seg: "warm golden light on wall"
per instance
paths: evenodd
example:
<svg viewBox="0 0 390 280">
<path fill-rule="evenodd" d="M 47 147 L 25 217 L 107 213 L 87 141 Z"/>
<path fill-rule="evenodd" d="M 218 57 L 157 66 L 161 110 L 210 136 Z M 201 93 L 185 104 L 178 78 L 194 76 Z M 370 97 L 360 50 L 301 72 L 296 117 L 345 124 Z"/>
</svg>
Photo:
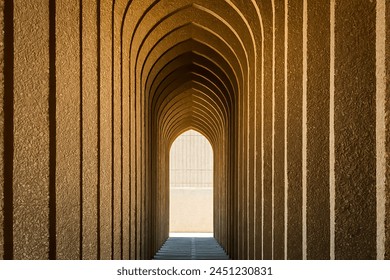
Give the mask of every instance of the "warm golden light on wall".
<svg viewBox="0 0 390 280">
<path fill-rule="evenodd" d="M 169 236 L 169 151 L 175 139 L 190 128 L 205 136 L 213 148 L 213 232 L 215 239 L 232 259 L 390 259 L 390 2 L 386 0 L 324 0 L 318 1 L 268 0 L 48 0 L 0 0 L 0 259 L 151 259 Z"/>
</svg>

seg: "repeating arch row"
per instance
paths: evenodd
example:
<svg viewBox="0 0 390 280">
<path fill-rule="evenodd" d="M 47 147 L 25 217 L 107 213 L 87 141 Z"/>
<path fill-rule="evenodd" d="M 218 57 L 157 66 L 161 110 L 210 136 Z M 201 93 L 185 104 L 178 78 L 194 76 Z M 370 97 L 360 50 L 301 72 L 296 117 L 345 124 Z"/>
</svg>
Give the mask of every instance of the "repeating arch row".
<svg viewBox="0 0 390 280">
<path fill-rule="evenodd" d="M 0 59 L 1 71 L 0 153 L 4 154 L 0 166 L 0 258 L 103 259 L 150 259 L 168 236 L 169 148 L 176 137 L 185 130 L 194 129 L 206 136 L 214 148 L 214 227 L 215 237 L 232 259 L 341 259 L 346 258 L 381 259 L 390 257 L 389 126 L 389 35 L 389 4 L 384 0 L 369 1 L 337 0 L 317 1 L 265 0 L 97 0 L 0 1 L 1 29 Z"/>
</svg>

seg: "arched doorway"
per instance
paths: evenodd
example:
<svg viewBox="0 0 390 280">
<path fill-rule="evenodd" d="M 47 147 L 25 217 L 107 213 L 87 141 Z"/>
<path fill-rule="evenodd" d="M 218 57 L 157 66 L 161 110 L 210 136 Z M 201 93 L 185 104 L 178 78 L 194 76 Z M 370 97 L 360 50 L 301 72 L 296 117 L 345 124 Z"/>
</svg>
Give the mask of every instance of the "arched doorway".
<svg viewBox="0 0 390 280">
<path fill-rule="evenodd" d="M 201 134 L 193 130 L 188 130 L 175 139 L 171 147 L 170 154 L 170 236 L 213 236 L 213 150 L 208 140 Z"/>
</svg>

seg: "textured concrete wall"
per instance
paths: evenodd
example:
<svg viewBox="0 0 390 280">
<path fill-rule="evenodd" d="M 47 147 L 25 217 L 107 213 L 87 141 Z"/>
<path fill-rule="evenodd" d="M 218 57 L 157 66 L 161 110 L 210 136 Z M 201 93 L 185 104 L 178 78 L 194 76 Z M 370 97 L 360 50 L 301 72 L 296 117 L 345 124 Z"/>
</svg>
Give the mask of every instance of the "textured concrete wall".
<svg viewBox="0 0 390 280">
<path fill-rule="evenodd" d="M 82 240 L 81 255 L 82 259 L 97 259 L 97 249 L 98 245 L 97 238 L 97 222 L 98 210 L 97 199 L 98 169 L 98 116 L 97 99 L 98 101 L 97 74 L 96 68 L 97 62 L 97 26 L 96 17 L 97 9 L 96 4 L 91 1 L 84 1 L 81 7 L 82 20 L 81 31 L 81 46 L 83 50 L 81 59 L 80 59 L 82 75 L 81 86 L 82 95 L 81 96 L 81 102 L 82 106 L 81 111 L 82 121 L 80 124 L 82 127 L 81 142 L 82 152 L 81 150 L 82 164 L 81 169 L 83 174 L 82 179 L 82 195 L 81 204 L 83 210 L 81 216 L 82 221 L 81 226 Z"/>
<path fill-rule="evenodd" d="M 136 244 L 141 252 L 140 240 L 129 242 L 129 232 L 134 226 L 129 224 L 129 181 L 122 171 L 122 166 L 127 165 L 125 170 L 129 170 L 129 150 L 123 157 L 121 139 L 130 134 L 120 127 L 129 127 L 128 106 L 125 117 L 121 123 L 121 104 L 119 98 L 113 102 L 112 97 L 121 91 L 119 81 L 113 87 L 113 47 L 112 4 L 107 1 L 92 2 L 88 1 L 45 1 L 41 3 L 17 1 L 8 1 L 1 5 L 2 23 L 1 65 L 2 69 L 1 108 L 1 149 L 3 157 L 1 168 L 1 227 L 0 236 L 1 258 L 30 259 L 94 259 L 131 258 L 129 244 Z M 3 47 L 7 55 L 7 59 L 3 59 Z"/>
<path fill-rule="evenodd" d="M 307 215 L 306 219 L 307 227 L 307 251 L 306 253 L 307 259 L 328 259 L 330 256 L 330 223 L 329 170 L 329 134 L 330 128 L 329 123 L 330 81 L 330 26 L 322 23 L 330 21 L 330 1 L 322 1 L 321 4 L 316 4 L 311 1 L 307 1 L 305 21 L 304 24 L 304 39 L 306 43 L 305 67 L 307 83 L 305 88 L 306 118 L 306 167 L 304 171 L 306 175 L 306 191 L 307 195 L 306 206 Z"/>
<path fill-rule="evenodd" d="M 335 258 L 355 258 L 371 259 L 376 257 L 376 226 L 375 161 L 375 31 L 375 4 L 363 0 L 360 5 L 352 5 L 342 2 L 336 2 L 335 11 L 335 18 L 336 24 L 347 19 L 347 23 L 335 29 L 335 85 L 334 100 L 335 112 L 334 116 L 335 142 L 335 183 L 336 187 L 335 200 L 335 241 L 336 245 L 335 252 Z M 363 41 L 356 38 L 365 38 Z"/>
<path fill-rule="evenodd" d="M 287 21 L 288 27 L 288 31 L 286 40 L 287 56 L 287 107 L 286 111 L 287 115 L 287 143 L 286 147 L 287 153 L 287 181 L 288 185 L 287 194 L 287 254 L 288 259 L 303 259 L 303 244 L 302 240 L 303 236 L 303 189 L 303 140 L 303 127 L 304 123 L 303 116 L 303 47 L 303 24 L 304 12 L 303 7 L 304 3 L 296 1 L 288 1 L 287 11 L 288 15 Z"/>
<path fill-rule="evenodd" d="M 30 258 L 34 259 L 47 258 L 49 241 L 48 220 L 49 210 L 48 206 L 49 192 L 49 141 L 48 105 L 49 93 L 49 10 L 48 1 L 23 3 L 17 0 L 14 4 L 14 50 L 14 73 L 13 120 L 14 124 L 13 159 L 14 163 L 13 170 L 13 251 L 13 258 L 18 259 Z M 26 21 L 30 24 L 31 28 L 25 28 Z"/>
<path fill-rule="evenodd" d="M 81 190 L 82 176 L 80 168 L 82 163 L 81 152 L 81 92 L 81 55 L 79 29 L 81 25 L 80 8 L 78 1 L 73 1 L 68 3 L 65 1 L 56 1 L 56 218 L 56 232 L 61 233 L 56 236 L 56 258 L 61 259 L 78 259 L 81 255 L 81 242 L 80 238 L 81 226 Z"/>
<path fill-rule="evenodd" d="M 98 112 L 100 113 L 98 116 L 100 122 L 98 127 L 99 147 L 99 162 L 98 166 L 99 174 L 98 203 L 98 211 L 100 219 L 98 219 L 98 244 L 99 242 L 98 256 L 102 259 L 110 259 L 112 248 L 112 225 L 111 220 L 112 214 L 112 202 L 111 193 L 112 187 L 111 183 L 112 177 L 112 162 L 111 158 L 112 152 L 111 138 L 112 122 L 112 115 L 111 111 L 112 103 L 112 81 L 111 77 L 112 65 L 112 58 L 111 54 L 112 44 L 112 4 L 107 1 L 101 1 L 98 13 L 98 37 L 102 38 L 98 42 L 98 67 L 100 74 L 98 71 Z"/>
<path fill-rule="evenodd" d="M 1 21 L 0 68 L 0 150 L 2 157 L 0 168 L 0 257 L 6 259 L 129 259 L 151 258 L 169 235 L 169 150 L 175 138 L 187 129 L 194 129 L 205 135 L 214 149 L 214 235 L 233 259 L 390 259 L 390 92 L 390 6 L 386 0 L 307 1 L 277 0 L 228 1 L 184 0 L 53 1 L 15 1 L 0 1 Z"/>
</svg>

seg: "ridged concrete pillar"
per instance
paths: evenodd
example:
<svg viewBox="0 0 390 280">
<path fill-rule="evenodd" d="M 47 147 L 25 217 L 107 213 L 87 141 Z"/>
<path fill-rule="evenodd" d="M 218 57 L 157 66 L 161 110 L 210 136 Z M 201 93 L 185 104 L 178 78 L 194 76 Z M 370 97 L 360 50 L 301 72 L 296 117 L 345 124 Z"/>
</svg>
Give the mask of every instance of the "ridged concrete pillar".
<svg viewBox="0 0 390 280">
<path fill-rule="evenodd" d="M 13 50 L 8 44 L 6 54 L 11 56 L 7 62 L 8 71 L 13 71 L 13 77 L 7 76 L 7 83 L 14 83 L 7 85 L 7 90 L 13 90 L 13 101 L 4 105 L 4 109 L 10 111 L 6 115 L 13 118 L 13 132 L 10 126 L 5 135 L 13 134 L 13 143 L 9 143 L 5 148 L 7 150 L 6 164 L 13 162 L 12 181 L 12 186 L 7 178 L 6 188 L 13 188 L 6 192 L 4 199 L 7 204 L 12 203 L 7 210 L 5 219 L 13 219 L 4 229 L 8 231 L 6 243 L 6 258 L 23 259 L 27 258 L 36 259 L 48 259 L 49 245 L 49 151 L 50 138 L 49 123 L 49 96 L 50 92 L 49 75 L 49 8 L 47 0 L 40 3 L 23 3 L 16 0 L 11 8 L 12 3 L 7 3 L 5 12 L 9 13 L 13 7 L 13 48 L 17 51 L 12 54 Z M 35 28 L 28 29 L 24 27 L 27 21 Z M 4 36 L 12 36 L 10 28 Z M 12 20 L 11 15 L 7 20 Z"/>
<path fill-rule="evenodd" d="M 80 6 L 78 1 L 66 2 L 68 1 L 56 1 L 56 22 L 56 64 L 55 68 L 56 76 L 56 172 L 56 185 L 55 189 L 56 205 L 56 258 L 61 259 L 79 259 L 81 256 L 81 242 L 80 238 L 81 226 L 81 191 L 82 177 L 80 167 L 82 162 L 80 149 L 81 145 L 80 133 L 82 133 L 81 122 L 82 118 L 81 113 L 81 82 L 80 63 L 81 55 L 79 31 L 80 25 Z M 73 68 L 73 72 L 68 70 Z"/>
<path fill-rule="evenodd" d="M 287 1 L 287 16 L 286 20 L 288 25 L 287 30 L 286 42 L 287 54 L 287 97 L 286 119 L 287 123 L 286 147 L 287 151 L 287 210 L 287 259 L 303 259 L 303 254 L 302 250 L 303 244 L 302 240 L 303 236 L 302 224 L 303 212 L 302 206 L 303 186 L 303 175 L 302 160 L 303 154 L 302 150 L 303 140 L 302 120 L 303 108 L 303 37 L 303 2 L 291 1 Z"/>
<path fill-rule="evenodd" d="M 98 110 L 99 126 L 98 130 L 99 144 L 99 181 L 98 200 L 99 214 L 98 225 L 99 231 L 98 239 L 99 245 L 98 256 L 102 259 L 111 259 L 112 245 L 112 166 L 112 146 L 111 141 L 112 119 L 112 79 L 111 75 L 112 71 L 112 58 L 111 54 L 112 50 L 112 4 L 107 1 L 101 1 L 97 3 L 100 9 L 97 13 L 99 26 L 98 27 L 98 67 L 100 71 L 98 74 Z"/>
<path fill-rule="evenodd" d="M 323 1 L 321 4 L 310 1 L 306 1 L 304 5 L 306 13 L 303 25 L 303 41 L 305 45 L 304 62 L 304 67 L 303 72 L 304 78 L 303 82 L 304 90 L 305 116 L 303 123 L 306 139 L 306 148 L 303 152 L 305 159 L 306 168 L 303 168 L 306 178 L 306 199 L 306 218 L 305 222 L 307 231 L 306 238 L 306 255 L 307 259 L 330 259 L 330 197 L 329 148 L 330 120 L 329 122 L 330 98 L 330 24 L 322 24 L 325 22 L 330 22 L 330 1 Z"/>
<path fill-rule="evenodd" d="M 98 107 L 98 75 L 96 67 L 98 58 L 97 27 L 97 4 L 90 1 L 83 1 L 80 10 L 82 14 L 80 32 L 82 53 L 80 61 L 82 74 L 81 87 L 82 94 L 81 98 L 82 132 L 81 136 L 82 158 L 82 192 L 81 203 L 82 207 L 81 226 L 82 239 L 81 256 L 82 259 L 98 259 L 98 207 L 97 203 L 98 193 L 98 182 L 99 170 L 98 161 L 99 157 L 98 152 L 98 128 L 99 124 Z"/>
<path fill-rule="evenodd" d="M 278 82 L 274 82 L 274 126 L 273 133 L 274 149 L 273 153 L 274 161 L 273 177 L 274 193 L 274 204 L 273 208 L 274 214 L 273 225 L 273 259 L 284 259 L 285 253 L 285 178 L 285 145 L 285 115 L 286 111 L 285 104 L 286 100 L 285 91 L 286 82 L 285 75 L 285 25 L 285 3 L 282 1 L 275 1 L 275 9 L 273 35 L 275 40 L 274 51 L 275 52 L 274 59 L 274 80 Z"/>
<path fill-rule="evenodd" d="M 263 77 L 263 95 L 258 105 L 262 107 L 262 125 L 261 127 L 263 156 L 262 161 L 263 180 L 262 181 L 262 214 L 263 218 L 262 225 L 262 259 L 272 259 L 273 251 L 273 198 L 273 189 L 274 185 L 273 178 L 273 125 L 274 117 L 273 113 L 274 105 L 274 66 L 274 38 L 273 34 L 274 30 L 274 7 L 272 1 L 263 1 L 258 5 L 262 14 L 262 22 L 264 26 L 263 45 L 263 53 L 267 55 L 262 56 L 263 64 L 263 72 L 261 73 Z"/>
<path fill-rule="evenodd" d="M 375 126 L 375 86 L 376 82 L 375 63 L 375 4 L 364 0 L 358 5 L 340 1 L 335 3 L 334 18 L 335 29 L 334 62 L 334 136 L 335 142 L 334 151 L 335 163 L 334 167 L 335 171 L 335 258 L 340 259 L 360 258 L 365 259 L 376 258 L 376 195 Z"/>
</svg>

